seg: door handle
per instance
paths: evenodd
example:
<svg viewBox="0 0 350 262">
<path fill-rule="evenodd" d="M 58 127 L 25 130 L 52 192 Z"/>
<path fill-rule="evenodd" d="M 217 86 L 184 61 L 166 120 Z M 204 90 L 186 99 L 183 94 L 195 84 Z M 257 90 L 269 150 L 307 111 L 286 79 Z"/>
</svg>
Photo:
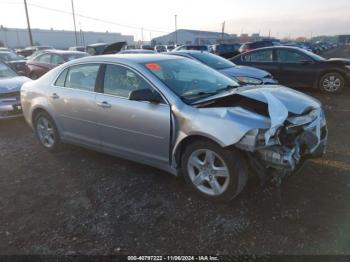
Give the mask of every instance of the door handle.
<svg viewBox="0 0 350 262">
<path fill-rule="evenodd" d="M 60 98 L 59 97 L 56 93 L 53 93 L 51 96 L 51 98 L 56 99 Z"/>
<path fill-rule="evenodd" d="M 102 101 L 104 102 L 98 102 L 97 105 L 103 108 L 111 108 L 111 104 L 110 104 L 106 101 Z"/>
</svg>

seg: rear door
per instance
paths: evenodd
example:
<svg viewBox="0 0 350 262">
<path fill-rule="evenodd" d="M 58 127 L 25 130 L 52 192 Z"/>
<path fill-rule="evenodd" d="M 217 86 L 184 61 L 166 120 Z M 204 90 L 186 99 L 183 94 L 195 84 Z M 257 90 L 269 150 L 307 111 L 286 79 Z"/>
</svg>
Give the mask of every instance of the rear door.
<svg viewBox="0 0 350 262">
<path fill-rule="evenodd" d="M 273 75 L 274 77 L 278 79 L 276 75 L 279 71 L 279 67 L 274 58 L 275 57 L 273 49 L 265 49 L 263 50 L 259 50 L 250 52 L 242 55 L 242 64 L 262 69 L 267 71 Z"/>
<path fill-rule="evenodd" d="M 128 98 L 131 91 L 137 89 L 151 89 L 156 92 L 149 82 L 135 71 L 127 67 L 120 65 L 107 64 L 105 67 L 105 72 L 103 80 L 103 93 L 97 94 L 96 101 L 98 106 L 97 111 L 97 116 L 102 145 L 109 151 L 136 159 L 149 161 L 154 163 L 169 164 L 170 126 L 170 106 L 165 102 L 157 104 L 144 101 L 133 101 Z"/>
<path fill-rule="evenodd" d="M 55 82 L 53 87 L 51 88 L 50 101 L 58 118 L 58 123 L 61 129 L 61 133 L 66 139 L 89 145 L 100 145 L 97 129 L 96 104 L 95 100 L 96 96 L 95 89 L 96 81 L 100 66 L 99 64 L 91 63 L 87 64 L 75 65 L 64 70 Z"/>
<path fill-rule="evenodd" d="M 315 64 L 313 60 L 309 57 L 302 53 L 297 50 L 287 49 L 283 49 L 281 48 L 276 50 L 276 56 L 279 67 L 279 71 L 276 76 L 280 83 L 288 86 L 297 87 L 313 86 L 315 80 L 317 75 L 317 70 L 315 70 Z"/>
</svg>

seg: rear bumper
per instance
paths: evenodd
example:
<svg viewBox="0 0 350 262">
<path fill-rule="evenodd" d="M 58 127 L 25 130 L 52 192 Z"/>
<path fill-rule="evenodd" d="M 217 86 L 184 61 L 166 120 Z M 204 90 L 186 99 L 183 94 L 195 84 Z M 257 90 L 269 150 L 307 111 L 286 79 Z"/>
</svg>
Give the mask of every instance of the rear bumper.
<svg viewBox="0 0 350 262">
<path fill-rule="evenodd" d="M 16 118 L 21 117 L 23 116 L 22 109 L 19 101 L 15 99 L 2 99 L 4 100 L 0 100 L 0 120 Z"/>
</svg>

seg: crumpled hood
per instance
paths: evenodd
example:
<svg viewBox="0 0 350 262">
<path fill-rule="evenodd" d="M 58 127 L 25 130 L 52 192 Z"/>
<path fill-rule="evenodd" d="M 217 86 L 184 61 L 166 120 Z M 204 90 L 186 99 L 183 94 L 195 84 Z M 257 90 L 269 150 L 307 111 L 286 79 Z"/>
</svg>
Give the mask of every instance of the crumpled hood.
<svg viewBox="0 0 350 262">
<path fill-rule="evenodd" d="M 28 81 L 30 81 L 32 80 L 24 76 L 17 76 L 19 77 L 5 78 L 0 78 L 0 93 L 2 94 L 6 93 L 10 93 L 18 91 L 20 91 L 22 84 Z"/>
<path fill-rule="evenodd" d="M 219 107 L 231 107 L 232 105 L 231 100 L 237 100 L 236 98 L 237 96 L 246 97 L 253 100 L 259 101 L 268 106 L 270 102 L 278 100 L 278 104 L 286 108 L 290 113 L 297 114 L 303 114 L 313 109 L 321 108 L 321 103 L 316 99 L 301 92 L 279 85 L 258 85 L 256 86 L 242 86 L 235 89 L 227 93 L 223 93 L 203 99 L 195 103 L 198 104 L 205 103 L 212 100 L 222 101 Z M 244 107 L 245 105 L 243 101 L 238 101 L 232 104 L 239 106 Z M 256 106 L 257 111 L 259 111 L 258 106 Z M 215 108 L 215 105 L 211 106 Z M 279 110 L 278 108 L 275 110 Z"/>
<path fill-rule="evenodd" d="M 313 109 L 320 108 L 321 105 L 319 101 L 305 94 L 295 90 L 282 86 L 266 86 L 262 87 L 254 88 L 247 89 L 243 91 L 238 91 L 239 94 L 246 97 L 257 100 L 261 102 L 268 103 L 266 95 L 275 97 L 278 100 L 285 106 L 288 111 L 294 114 L 302 114 Z"/>
<path fill-rule="evenodd" d="M 219 71 L 229 76 L 235 77 L 236 76 L 244 76 L 262 79 L 263 78 L 271 74 L 267 73 L 269 72 L 263 70 L 247 66 L 236 66 L 234 67 L 228 68 L 220 70 Z"/>
</svg>

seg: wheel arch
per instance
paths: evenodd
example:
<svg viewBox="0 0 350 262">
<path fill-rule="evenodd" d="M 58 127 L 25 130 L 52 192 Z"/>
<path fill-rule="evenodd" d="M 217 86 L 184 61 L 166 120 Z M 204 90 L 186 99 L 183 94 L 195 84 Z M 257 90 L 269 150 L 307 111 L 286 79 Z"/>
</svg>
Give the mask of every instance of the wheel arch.
<svg viewBox="0 0 350 262">
<path fill-rule="evenodd" d="M 222 147 L 224 147 L 220 141 L 217 141 L 217 140 L 205 135 L 201 134 L 193 134 L 185 137 L 177 143 L 173 151 L 173 155 L 176 165 L 176 167 L 179 171 L 181 168 L 181 157 L 184 150 L 188 145 L 195 141 L 208 141 L 216 144 Z"/>
</svg>

